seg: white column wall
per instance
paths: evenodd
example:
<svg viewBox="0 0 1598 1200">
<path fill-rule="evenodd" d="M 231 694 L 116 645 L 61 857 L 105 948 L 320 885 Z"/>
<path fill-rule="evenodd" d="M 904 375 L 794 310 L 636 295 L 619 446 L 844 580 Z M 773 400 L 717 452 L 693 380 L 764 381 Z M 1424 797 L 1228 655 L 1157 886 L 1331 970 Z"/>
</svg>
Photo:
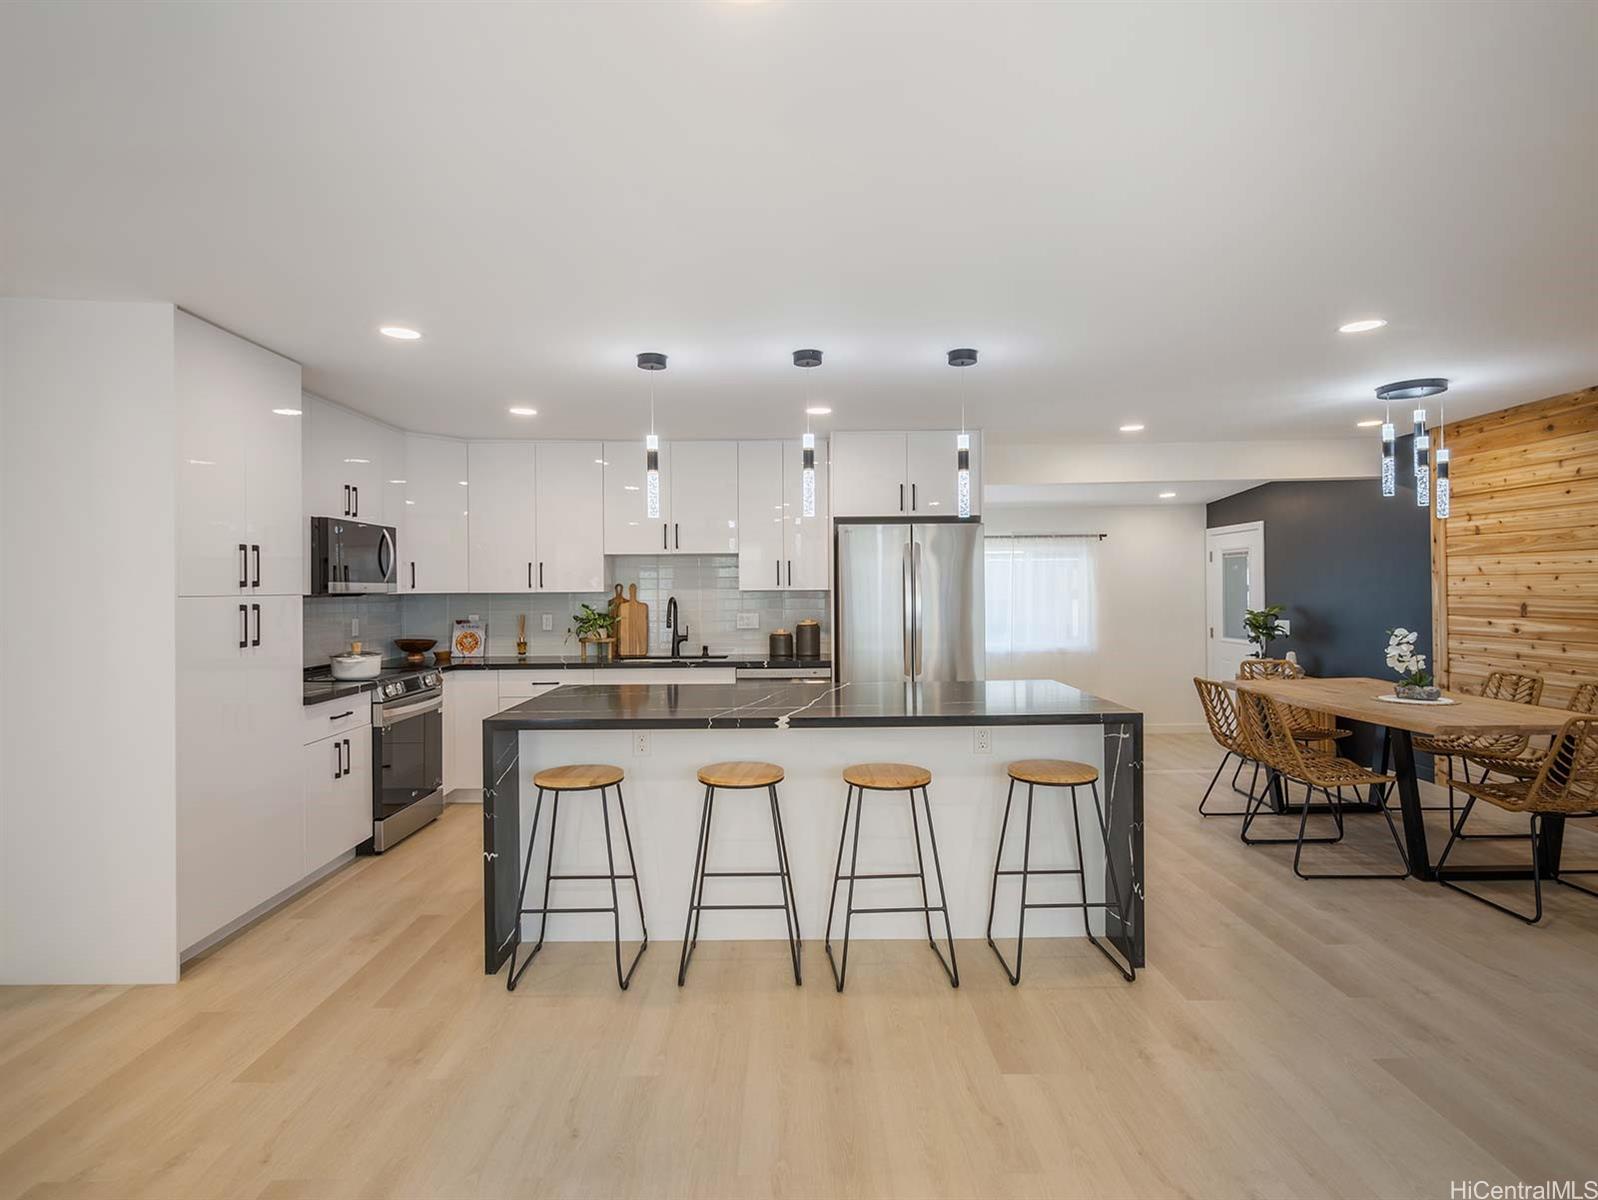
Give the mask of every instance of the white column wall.
<svg viewBox="0 0 1598 1200">
<path fill-rule="evenodd" d="M 151 983 L 177 979 L 175 832 L 175 408 L 173 378 L 173 308 L 168 304 L 0 299 L 0 983 Z"/>
<path fill-rule="evenodd" d="M 972 727 L 648 731 L 649 753 L 634 753 L 634 731 L 523 732 L 520 750 L 523 858 L 536 804 L 532 776 L 547 766 L 587 762 L 616 764 L 628 772 L 623 786 L 651 938 L 673 943 L 683 936 L 703 793 L 695 772 L 707 763 L 728 758 L 776 762 L 788 772 L 779 793 L 803 936 L 821 942 L 845 801 L 842 768 L 858 761 L 901 761 L 926 766 L 935 776 L 928 788 L 955 938 L 984 937 L 991 879 L 1007 787 L 1006 762 L 1025 757 L 1070 758 L 1102 767 L 1102 726 L 987 726 L 993 752 L 978 755 Z M 710 859 L 712 871 L 773 869 L 776 862 L 765 792 L 718 790 Z M 860 872 L 914 870 L 916 861 L 906 794 L 867 792 L 860 846 Z M 555 855 L 556 873 L 602 872 L 606 861 L 598 793 L 572 793 L 563 797 Z M 1033 866 L 1075 866 L 1067 789 L 1038 789 L 1033 825 Z M 700 939 L 769 939 L 787 936 L 781 911 L 704 913 Z M 778 880 L 711 879 L 706 884 L 705 903 L 779 902 Z M 1081 817 L 1090 899 L 1103 900 L 1103 849 L 1088 789 L 1082 788 Z M 856 917 L 854 938 L 925 938 L 925 924 L 918 913 Z M 547 940 L 604 940 L 611 936 L 610 914 L 552 917 Z M 858 883 L 856 906 L 920 904 L 919 884 L 909 880 Z M 1083 927 L 1080 912 L 1038 909 L 1028 914 L 1028 936 L 1080 936 Z M 609 905 L 609 883 L 559 882 L 550 903 L 556 907 Z M 1019 879 L 1001 884 L 995 935 L 1014 936 L 1019 899 Z M 1029 900 L 1081 899 L 1074 876 L 1032 881 Z M 550 797 L 546 797 L 526 907 L 537 907 L 545 860 Z M 1018 785 L 1005 866 L 1020 866 L 1024 820 L 1024 789 Z M 621 884 L 623 939 L 636 939 L 638 932 L 630 885 Z M 625 870 L 625 843 L 613 801 L 611 815 L 618 870 Z M 834 941 L 842 935 L 845 884 L 840 887 Z M 923 826 L 925 863 L 936 903 L 935 873 Z M 524 938 L 536 940 L 538 917 L 523 917 Z M 942 937 L 941 916 L 934 915 L 934 931 Z"/>
</svg>

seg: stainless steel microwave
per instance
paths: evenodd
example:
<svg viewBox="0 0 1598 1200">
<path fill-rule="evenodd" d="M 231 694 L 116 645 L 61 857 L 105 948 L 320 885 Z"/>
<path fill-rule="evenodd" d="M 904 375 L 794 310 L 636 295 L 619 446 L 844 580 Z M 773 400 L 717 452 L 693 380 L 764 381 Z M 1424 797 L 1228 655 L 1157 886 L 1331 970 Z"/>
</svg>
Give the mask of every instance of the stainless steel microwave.
<svg viewBox="0 0 1598 1200">
<path fill-rule="evenodd" d="M 397 537 L 395 528 L 337 517 L 311 517 L 309 536 L 310 595 L 323 595 L 387 593 L 397 592 Z"/>
</svg>

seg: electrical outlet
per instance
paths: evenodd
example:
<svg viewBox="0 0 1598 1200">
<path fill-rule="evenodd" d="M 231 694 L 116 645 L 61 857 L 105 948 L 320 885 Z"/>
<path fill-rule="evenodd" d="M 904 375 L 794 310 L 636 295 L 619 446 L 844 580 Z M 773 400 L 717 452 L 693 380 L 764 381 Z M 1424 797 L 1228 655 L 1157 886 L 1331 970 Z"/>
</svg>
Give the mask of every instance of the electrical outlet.
<svg viewBox="0 0 1598 1200">
<path fill-rule="evenodd" d="M 544 613 L 541 617 L 541 627 L 544 632 L 548 632 L 552 631 L 553 625 L 553 619 L 552 614 Z"/>
<path fill-rule="evenodd" d="M 978 754 L 987 755 L 992 753 L 991 727 L 977 726 L 974 730 L 974 752 Z"/>
<path fill-rule="evenodd" d="M 759 628 L 759 612 L 739 612 L 736 617 L 736 628 L 742 630 L 755 630 Z"/>
<path fill-rule="evenodd" d="M 633 737 L 633 755 L 638 756 L 647 756 L 650 752 L 650 738 L 648 730 L 636 730 Z"/>
</svg>

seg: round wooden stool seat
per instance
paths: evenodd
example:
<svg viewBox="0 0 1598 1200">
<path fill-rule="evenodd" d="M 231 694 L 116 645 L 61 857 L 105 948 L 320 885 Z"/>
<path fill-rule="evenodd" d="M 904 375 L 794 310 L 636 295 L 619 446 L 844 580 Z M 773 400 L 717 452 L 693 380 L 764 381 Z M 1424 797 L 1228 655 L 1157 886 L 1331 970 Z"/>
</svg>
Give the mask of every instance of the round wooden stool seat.
<svg viewBox="0 0 1598 1200">
<path fill-rule="evenodd" d="M 1013 761 L 1007 768 L 1009 777 L 1023 783 L 1046 786 L 1086 785 L 1096 782 L 1099 777 L 1098 769 L 1088 764 L 1066 760 L 1039 759 Z"/>
<path fill-rule="evenodd" d="M 909 764 L 893 763 L 865 763 L 848 766 L 842 773 L 846 783 L 868 790 L 905 790 L 924 787 L 931 782 L 932 773 L 923 767 Z"/>
<path fill-rule="evenodd" d="M 713 787 L 734 789 L 768 787 L 784 780 L 784 772 L 781 767 L 771 763 L 755 761 L 727 761 L 709 764 L 699 769 L 697 775 L 699 782 Z"/>
<path fill-rule="evenodd" d="M 624 777 L 624 771 L 619 767 L 603 764 L 577 764 L 544 769 L 536 774 L 533 781 L 536 788 L 552 791 L 571 790 L 589 790 L 618 784 Z"/>
</svg>

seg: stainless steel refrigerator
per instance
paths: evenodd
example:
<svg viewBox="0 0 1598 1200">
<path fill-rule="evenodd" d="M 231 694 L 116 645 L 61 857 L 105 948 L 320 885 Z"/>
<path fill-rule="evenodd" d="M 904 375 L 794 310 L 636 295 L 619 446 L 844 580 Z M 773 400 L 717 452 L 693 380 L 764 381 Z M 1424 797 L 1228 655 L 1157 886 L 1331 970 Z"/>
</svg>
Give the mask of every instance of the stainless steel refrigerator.
<svg viewBox="0 0 1598 1200">
<path fill-rule="evenodd" d="M 985 678 L 983 526 L 978 522 L 937 520 L 855 521 L 840 519 L 835 523 L 835 678 L 840 682 L 908 682 L 979 681 Z"/>
</svg>

